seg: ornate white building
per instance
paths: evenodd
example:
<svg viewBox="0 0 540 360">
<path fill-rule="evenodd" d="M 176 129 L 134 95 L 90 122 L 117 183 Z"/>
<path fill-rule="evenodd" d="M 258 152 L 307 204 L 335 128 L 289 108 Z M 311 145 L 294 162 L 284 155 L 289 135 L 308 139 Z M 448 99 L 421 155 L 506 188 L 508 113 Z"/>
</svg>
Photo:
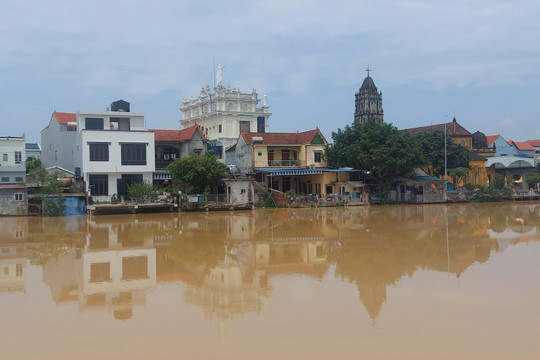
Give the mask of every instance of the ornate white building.
<svg viewBox="0 0 540 360">
<path fill-rule="evenodd" d="M 208 141 L 208 150 L 213 150 L 219 158 L 224 158 L 224 151 L 229 147 L 235 144 L 240 134 L 244 132 L 266 132 L 270 115 L 267 99 L 265 94 L 262 107 L 257 107 L 260 100 L 255 89 L 250 93 L 244 93 L 238 88 L 233 88 L 229 85 L 226 87 L 221 84 L 223 67 L 219 65 L 216 76 L 216 85 L 212 91 L 208 85 L 202 87 L 198 97 L 182 101 L 181 108 L 183 119 L 179 121 L 184 128 L 196 125 L 200 126 Z"/>
</svg>

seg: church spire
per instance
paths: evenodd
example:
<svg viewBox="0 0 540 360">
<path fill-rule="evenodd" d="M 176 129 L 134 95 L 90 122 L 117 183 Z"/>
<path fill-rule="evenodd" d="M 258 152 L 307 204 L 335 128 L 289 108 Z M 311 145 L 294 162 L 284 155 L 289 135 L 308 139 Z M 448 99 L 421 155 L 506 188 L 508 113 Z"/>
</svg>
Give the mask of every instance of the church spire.
<svg viewBox="0 0 540 360">
<path fill-rule="evenodd" d="M 355 95 L 355 111 L 354 118 L 355 122 L 362 124 L 372 120 L 380 124 L 384 123 L 383 119 L 382 98 L 382 92 L 379 93 L 370 74 L 371 69 L 368 66 L 366 70 L 367 74 L 359 90 Z"/>
</svg>

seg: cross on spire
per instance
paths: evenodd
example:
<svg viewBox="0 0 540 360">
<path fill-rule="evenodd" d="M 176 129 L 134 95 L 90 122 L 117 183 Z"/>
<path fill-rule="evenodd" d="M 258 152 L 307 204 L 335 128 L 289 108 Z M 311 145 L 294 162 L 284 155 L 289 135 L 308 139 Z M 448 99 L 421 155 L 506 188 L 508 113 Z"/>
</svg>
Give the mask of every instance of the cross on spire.
<svg viewBox="0 0 540 360">
<path fill-rule="evenodd" d="M 366 70 L 367 71 L 367 75 L 369 78 L 369 74 L 371 70 L 370 71 L 369 65 Z"/>
</svg>

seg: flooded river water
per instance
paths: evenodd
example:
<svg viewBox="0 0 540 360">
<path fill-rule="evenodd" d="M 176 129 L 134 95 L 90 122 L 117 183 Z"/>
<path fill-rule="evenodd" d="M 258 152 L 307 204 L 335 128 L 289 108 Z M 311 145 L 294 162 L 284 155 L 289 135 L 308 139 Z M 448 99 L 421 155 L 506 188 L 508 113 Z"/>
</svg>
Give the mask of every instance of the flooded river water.
<svg viewBox="0 0 540 360">
<path fill-rule="evenodd" d="M 539 359 L 540 351 L 540 202 L 478 205 L 381 206 L 309 209 L 264 209 L 246 212 L 180 213 L 54 218 L 0 218 L 0 359 L 404 359 Z"/>
</svg>

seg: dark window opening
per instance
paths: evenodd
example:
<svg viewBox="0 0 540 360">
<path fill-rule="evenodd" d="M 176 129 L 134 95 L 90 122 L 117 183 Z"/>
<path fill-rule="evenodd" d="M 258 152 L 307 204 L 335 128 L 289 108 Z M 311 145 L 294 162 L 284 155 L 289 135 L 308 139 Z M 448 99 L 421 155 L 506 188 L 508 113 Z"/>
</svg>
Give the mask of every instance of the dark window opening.
<svg viewBox="0 0 540 360">
<path fill-rule="evenodd" d="M 148 261 L 147 256 L 140 256 L 136 257 L 127 257 L 122 259 L 122 280 L 147 279 L 148 277 Z"/>
<path fill-rule="evenodd" d="M 91 195 L 101 196 L 108 195 L 108 175 L 104 174 L 102 175 L 89 175 L 89 185 L 91 190 Z"/>
<path fill-rule="evenodd" d="M 107 282 L 111 281 L 110 272 L 110 264 L 109 262 L 106 262 L 102 263 L 97 263 L 91 264 L 90 269 L 90 281 L 91 283 L 96 282 Z"/>
<path fill-rule="evenodd" d="M 121 144 L 121 165 L 146 165 L 147 161 L 146 160 L 146 150 L 147 144 Z"/>
<path fill-rule="evenodd" d="M 90 157 L 90 161 L 109 161 L 109 144 L 107 143 L 94 143 L 89 145 Z"/>
<path fill-rule="evenodd" d="M 104 128 L 104 119 L 102 118 L 85 118 L 85 129 L 88 130 L 103 130 Z"/>
<path fill-rule="evenodd" d="M 250 131 L 250 122 L 248 121 L 239 121 L 240 133 L 249 133 Z"/>
</svg>

